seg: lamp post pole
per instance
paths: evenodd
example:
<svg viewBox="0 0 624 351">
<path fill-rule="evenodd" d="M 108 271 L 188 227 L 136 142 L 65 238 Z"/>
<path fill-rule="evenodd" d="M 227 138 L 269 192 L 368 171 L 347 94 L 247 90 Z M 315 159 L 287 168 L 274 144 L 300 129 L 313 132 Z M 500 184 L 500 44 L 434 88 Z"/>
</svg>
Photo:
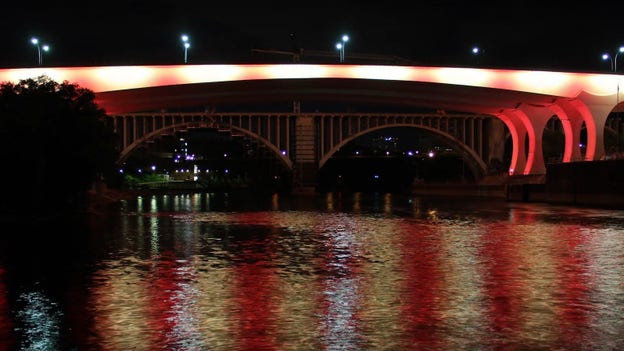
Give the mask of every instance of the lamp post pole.
<svg viewBox="0 0 624 351">
<path fill-rule="evenodd" d="M 346 43 L 349 39 L 349 36 L 345 34 L 341 38 L 341 42 L 340 42 L 336 44 L 336 48 L 339 50 L 340 60 L 341 63 L 345 61 L 345 51 Z"/>
<path fill-rule="evenodd" d="M 612 57 L 607 53 L 605 53 L 602 55 L 602 59 L 606 61 L 607 60 L 609 60 L 610 64 L 610 67 L 612 71 L 615 71 L 614 66 L 614 61 Z"/>
<path fill-rule="evenodd" d="M 341 39 L 342 45 L 341 52 L 342 50 L 342 62 L 344 62 L 346 58 L 345 55 L 345 50 L 347 41 L 349 41 L 349 36 L 345 34 L 346 35 L 343 35 Z"/>
<path fill-rule="evenodd" d="M 50 49 L 49 45 L 46 44 L 41 47 L 41 48 L 44 52 L 48 52 Z M 39 63 L 41 67 L 43 64 L 43 56 L 44 55 L 40 54 L 40 63 Z"/>
<path fill-rule="evenodd" d="M 35 45 L 37 49 L 38 57 L 38 65 L 41 66 L 42 64 L 41 47 L 38 38 L 33 37 L 31 40 L 31 43 Z"/>
<path fill-rule="evenodd" d="M 187 35 L 183 34 L 181 37 L 182 43 L 183 41 L 184 53 L 184 63 L 187 63 L 188 61 L 188 50 L 190 46 L 189 38 Z"/>
<path fill-rule="evenodd" d="M 604 53 L 602 56 L 603 60 L 610 60 L 611 68 L 614 73 L 617 73 L 617 61 L 619 53 L 624 53 L 624 46 L 620 46 L 613 57 L 608 53 Z M 620 146 L 620 122 L 616 112 L 616 151 L 619 158 Z M 617 80 L 616 97 L 616 106 L 619 105 L 619 94 L 620 92 L 619 79 Z"/>
<path fill-rule="evenodd" d="M 38 38 L 34 37 L 32 38 L 31 39 L 31 43 L 35 45 L 37 48 L 38 65 L 42 67 L 42 61 L 43 59 L 42 54 L 42 50 L 47 53 L 50 49 L 50 46 L 46 44 L 42 46 L 39 41 Z"/>
<path fill-rule="evenodd" d="M 343 61 L 343 53 L 342 48 L 343 50 L 343 44 L 341 43 L 337 43 L 336 46 L 336 48 L 339 52 L 339 62 L 342 63 Z"/>
<path fill-rule="evenodd" d="M 609 60 L 611 65 L 611 69 L 613 72 L 617 72 L 617 60 L 618 56 L 620 53 L 624 53 L 624 46 L 621 46 L 616 52 L 614 56 L 612 57 L 609 53 L 605 53 L 602 55 L 602 59 L 605 60 Z"/>
<path fill-rule="evenodd" d="M 620 123 L 619 119 L 616 119 L 616 152 L 618 153 L 618 157 L 619 157 L 620 151 Z M 619 54 L 624 52 L 624 46 L 620 46 L 614 57 L 613 62 L 613 67 L 614 73 L 617 73 L 617 59 Z M 619 79 L 617 83 L 616 98 L 616 105 L 620 104 L 619 103 L 619 94 L 620 92 Z"/>
<path fill-rule="evenodd" d="M 618 56 L 620 53 L 624 53 L 624 46 L 621 46 L 616 53 L 614 59 L 614 66 L 613 68 L 614 72 L 617 72 L 617 60 Z"/>
</svg>

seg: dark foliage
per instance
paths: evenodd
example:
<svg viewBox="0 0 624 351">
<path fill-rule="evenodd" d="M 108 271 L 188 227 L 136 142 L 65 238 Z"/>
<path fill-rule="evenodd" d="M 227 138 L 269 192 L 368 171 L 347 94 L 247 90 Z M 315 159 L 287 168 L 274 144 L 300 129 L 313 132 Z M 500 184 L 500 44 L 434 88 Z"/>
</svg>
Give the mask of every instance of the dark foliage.
<svg viewBox="0 0 624 351">
<path fill-rule="evenodd" d="M 46 76 L 22 80 L 17 83 L 5 82 L 0 85 L 0 161 L 3 167 L 0 178 L 3 191 L 1 199 L 1 209 L 4 213 L 39 212 L 58 211 L 82 206 L 86 194 L 96 180 L 111 177 L 118 154 L 112 129 L 107 126 L 105 111 L 94 102 L 95 94 L 90 90 L 68 82 L 58 83 Z"/>
</svg>

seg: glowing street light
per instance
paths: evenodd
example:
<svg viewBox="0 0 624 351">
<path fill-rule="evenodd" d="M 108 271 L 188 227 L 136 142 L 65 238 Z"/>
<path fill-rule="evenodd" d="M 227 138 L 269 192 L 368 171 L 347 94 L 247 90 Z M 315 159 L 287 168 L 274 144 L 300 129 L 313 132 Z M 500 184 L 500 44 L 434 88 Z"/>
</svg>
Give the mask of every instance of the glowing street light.
<svg viewBox="0 0 624 351">
<path fill-rule="evenodd" d="M 42 46 L 41 46 L 39 41 L 38 38 L 34 37 L 32 38 L 31 39 L 31 43 L 35 45 L 37 47 L 38 57 L 38 65 L 41 66 L 42 66 L 42 50 L 47 53 L 50 49 L 49 45 L 45 44 Z"/>
<path fill-rule="evenodd" d="M 621 46 L 616 52 L 614 57 L 610 57 L 612 56 L 607 53 L 604 53 L 602 56 L 603 60 L 610 60 L 611 66 L 611 68 L 613 72 L 617 72 L 617 60 L 619 53 L 624 53 L 624 46 Z"/>
<path fill-rule="evenodd" d="M 190 47 L 189 37 L 187 35 L 183 34 L 181 37 L 182 43 L 183 41 L 184 53 L 184 63 L 187 63 L 188 61 L 188 50 Z"/>
<path fill-rule="evenodd" d="M 349 39 L 349 36 L 347 35 L 343 35 L 340 42 L 336 44 L 336 48 L 339 50 L 340 58 L 340 62 L 344 62 L 345 58 L 345 51 L 346 43 Z"/>
<path fill-rule="evenodd" d="M 474 57 L 474 62 L 478 65 L 479 65 L 481 56 L 483 55 L 484 51 L 483 49 L 478 46 L 473 46 L 471 49 L 472 56 Z"/>
<path fill-rule="evenodd" d="M 343 47 L 342 42 L 341 44 L 340 42 L 336 44 L 336 48 L 339 52 L 339 61 L 342 62 L 343 62 L 343 55 L 342 51 Z"/>
</svg>

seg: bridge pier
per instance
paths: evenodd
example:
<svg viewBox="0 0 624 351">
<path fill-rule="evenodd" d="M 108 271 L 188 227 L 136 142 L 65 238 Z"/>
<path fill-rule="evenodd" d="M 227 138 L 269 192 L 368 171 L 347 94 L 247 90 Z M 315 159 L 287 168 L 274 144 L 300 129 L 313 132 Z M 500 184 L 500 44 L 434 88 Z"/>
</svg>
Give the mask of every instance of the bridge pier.
<svg viewBox="0 0 624 351">
<path fill-rule="evenodd" d="M 315 149 L 315 131 L 314 116 L 300 114 L 296 119 L 295 126 L 295 136 L 297 141 L 295 149 L 295 154 L 293 168 L 293 192 L 302 193 L 315 192 L 317 183 L 318 163 Z"/>
</svg>

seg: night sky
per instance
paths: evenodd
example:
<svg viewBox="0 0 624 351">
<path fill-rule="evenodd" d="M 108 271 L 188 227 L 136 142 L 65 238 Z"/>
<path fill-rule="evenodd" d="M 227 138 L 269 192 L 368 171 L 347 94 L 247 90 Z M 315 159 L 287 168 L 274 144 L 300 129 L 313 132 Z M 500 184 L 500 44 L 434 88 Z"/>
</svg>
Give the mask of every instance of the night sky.
<svg viewBox="0 0 624 351">
<path fill-rule="evenodd" d="M 291 2 L 287 4 L 263 2 L 263 6 L 241 2 L 138 0 L 97 2 L 71 0 L 37 5 L 29 1 L 19 1 L 3 7 L 3 18 L 0 22 L 0 67 L 32 67 L 37 65 L 37 49 L 29 42 L 32 35 L 51 45 L 52 50 L 43 56 L 44 66 L 183 64 L 184 52 L 180 38 L 181 33 L 189 34 L 192 46 L 187 53 L 190 64 L 237 63 L 266 63 L 292 62 L 291 55 L 259 53 L 253 49 L 287 51 L 304 49 L 303 63 L 338 63 L 336 45 L 343 33 L 350 35 L 345 58 L 348 63 L 351 55 L 360 54 L 399 57 L 415 65 L 432 66 L 473 66 L 503 68 L 598 72 L 610 72 L 611 66 L 600 58 L 604 51 L 615 52 L 624 42 L 624 12 L 617 3 L 598 2 L 501 1 L 495 2 L 463 1 L 366 2 L 362 3 L 340 2 Z M 306 51 L 326 51 L 336 57 L 305 56 Z M 484 51 L 480 57 L 474 57 L 469 49 L 478 44 Z M 624 55 L 619 55 L 618 62 L 624 70 Z"/>
</svg>

